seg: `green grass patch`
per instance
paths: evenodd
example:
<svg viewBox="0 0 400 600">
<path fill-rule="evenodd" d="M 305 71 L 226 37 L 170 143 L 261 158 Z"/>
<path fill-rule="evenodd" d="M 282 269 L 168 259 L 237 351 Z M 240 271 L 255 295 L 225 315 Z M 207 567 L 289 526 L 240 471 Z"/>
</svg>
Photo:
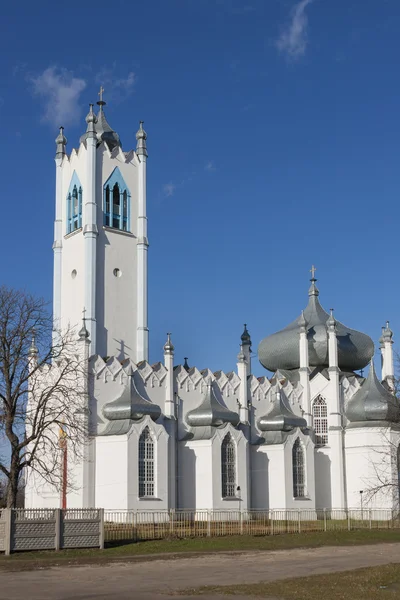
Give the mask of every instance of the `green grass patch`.
<svg viewBox="0 0 400 600">
<path fill-rule="evenodd" d="M 273 536 L 233 536 L 221 537 L 153 540 L 122 545 L 110 545 L 102 551 L 95 549 L 82 549 L 66 550 L 58 552 L 50 551 L 40 551 L 16 553 L 8 557 L 0 554 L 0 568 L 6 568 L 10 566 L 24 563 L 28 569 L 30 563 L 47 565 L 64 563 L 77 564 L 104 562 L 118 560 L 126 560 L 158 554 L 172 555 L 182 553 L 201 553 L 235 551 L 258 551 L 281 550 L 304 547 L 340 546 L 370 544 L 390 542 L 400 542 L 400 531 L 392 530 L 361 530 L 348 532 L 337 531 L 319 532 L 300 534 L 285 534 Z"/>
<path fill-rule="evenodd" d="M 213 593 L 233 595 L 237 594 L 262 598 L 280 600 L 349 600 L 380 600 L 400 598 L 400 564 L 390 564 L 382 566 L 359 569 L 352 571 L 338 572 L 331 574 L 306 577 L 279 581 L 254 584 L 246 584 L 231 586 L 208 586 L 195 590 L 190 590 L 191 594 Z"/>
</svg>

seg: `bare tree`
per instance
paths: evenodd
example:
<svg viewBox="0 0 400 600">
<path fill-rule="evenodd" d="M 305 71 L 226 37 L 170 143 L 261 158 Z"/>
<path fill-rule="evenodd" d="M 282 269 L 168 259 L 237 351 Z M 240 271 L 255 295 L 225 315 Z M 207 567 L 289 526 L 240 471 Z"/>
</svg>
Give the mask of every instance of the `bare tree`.
<svg viewBox="0 0 400 600">
<path fill-rule="evenodd" d="M 61 334 L 54 334 L 52 318 L 45 301 L 22 291 L 0 287 L 0 444 L 3 454 L 0 458 L 0 473 L 6 478 L 6 507 L 16 507 L 19 486 L 22 477 L 36 472 L 41 480 L 59 489 L 65 476 L 62 467 L 63 450 L 68 444 L 69 454 L 78 458 L 82 452 L 87 430 L 87 406 L 84 347 L 86 340 L 83 334 L 80 342 L 77 333 L 70 330 Z"/>
</svg>

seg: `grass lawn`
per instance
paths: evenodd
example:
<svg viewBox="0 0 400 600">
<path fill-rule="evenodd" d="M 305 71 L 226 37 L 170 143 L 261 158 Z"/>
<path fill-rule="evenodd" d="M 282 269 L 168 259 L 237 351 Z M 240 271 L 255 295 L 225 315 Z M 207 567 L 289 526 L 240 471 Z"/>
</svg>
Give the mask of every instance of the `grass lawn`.
<svg viewBox="0 0 400 600">
<path fill-rule="evenodd" d="M 108 546 L 105 550 L 85 549 L 66 550 L 58 552 L 48 551 L 16 553 L 7 558 L 0 553 L 0 569 L 19 568 L 35 568 L 40 565 L 47 566 L 54 564 L 85 564 L 133 559 L 143 557 L 149 559 L 149 555 L 162 553 L 171 556 L 180 553 L 202 553 L 232 551 L 255 551 L 282 550 L 291 548 L 372 544 L 390 542 L 400 542 L 400 531 L 392 530 L 363 530 L 347 532 L 334 531 L 299 534 L 285 534 L 273 536 L 237 536 L 160 540 L 139 542 L 131 544 Z"/>
<path fill-rule="evenodd" d="M 277 600 L 379 600 L 400 598 L 400 564 L 391 564 L 389 565 L 359 569 L 351 571 L 293 579 L 282 581 L 261 583 L 249 585 L 241 585 L 218 587 L 208 586 L 189 593 L 200 593 L 239 594 Z"/>
</svg>

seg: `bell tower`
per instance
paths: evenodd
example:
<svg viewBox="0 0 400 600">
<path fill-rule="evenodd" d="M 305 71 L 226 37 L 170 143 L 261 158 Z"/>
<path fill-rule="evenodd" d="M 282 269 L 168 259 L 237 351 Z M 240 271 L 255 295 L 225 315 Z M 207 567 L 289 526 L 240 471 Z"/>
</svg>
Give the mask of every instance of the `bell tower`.
<svg viewBox="0 0 400 600">
<path fill-rule="evenodd" d="M 104 112 L 103 89 L 101 87 L 97 115 L 91 104 L 86 120 L 86 132 L 81 136 L 78 148 L 67 154 L 67 140 L 61 127 L 56 142 L 56 203 L 54 237 L 54 272 L 53 309 L 55 328 L 64 330 L 68 327 L 78 327 L 84 309 L 90 344 L 90 355 L 97 354 L 103 357 L 116 356 L 121 359 L 129 357 L 135 362 L 148 359 L 147 270 L 146 164 L 147 160 L 146 135 L 141 121 L 136 136 L 137 150 L 124 151 L 118 134 L 109 125 Z"/>
</svg>

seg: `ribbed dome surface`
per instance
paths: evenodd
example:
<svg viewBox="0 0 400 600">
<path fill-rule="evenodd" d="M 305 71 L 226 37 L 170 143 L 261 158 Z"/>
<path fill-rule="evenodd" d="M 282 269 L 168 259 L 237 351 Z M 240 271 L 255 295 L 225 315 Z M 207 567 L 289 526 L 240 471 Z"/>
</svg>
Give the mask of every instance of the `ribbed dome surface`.
<svg viewBox="0 0 400 600">
<path fill-rule="evenodd" d="M 300 367 L 299 346 L 299 317 L 284 329 L 265 338 L 260 343 L 258 349 L 258 356 L 261 364 L 267 369 L 273 372 L 279 369 L 296 369 Z M 319 292 L 315 285 L 316 280 L 312 279 L 312 284 L 309 291 L 309 302 L 304 312 L 306 324 L 309 352 L 309 367 L 329 367 L 328 352 L 328 345 L 327 322 L 330 316 L 322 307 L 318 298 Z M 338 351 L 338 358 L 339 368 L 344 371 L 354 371 L 364 368 L 370 361 L 374 353 L 374 345 L 372 339 L 367 335 L 349 328 L 336 320 Z"/>
</svg>

